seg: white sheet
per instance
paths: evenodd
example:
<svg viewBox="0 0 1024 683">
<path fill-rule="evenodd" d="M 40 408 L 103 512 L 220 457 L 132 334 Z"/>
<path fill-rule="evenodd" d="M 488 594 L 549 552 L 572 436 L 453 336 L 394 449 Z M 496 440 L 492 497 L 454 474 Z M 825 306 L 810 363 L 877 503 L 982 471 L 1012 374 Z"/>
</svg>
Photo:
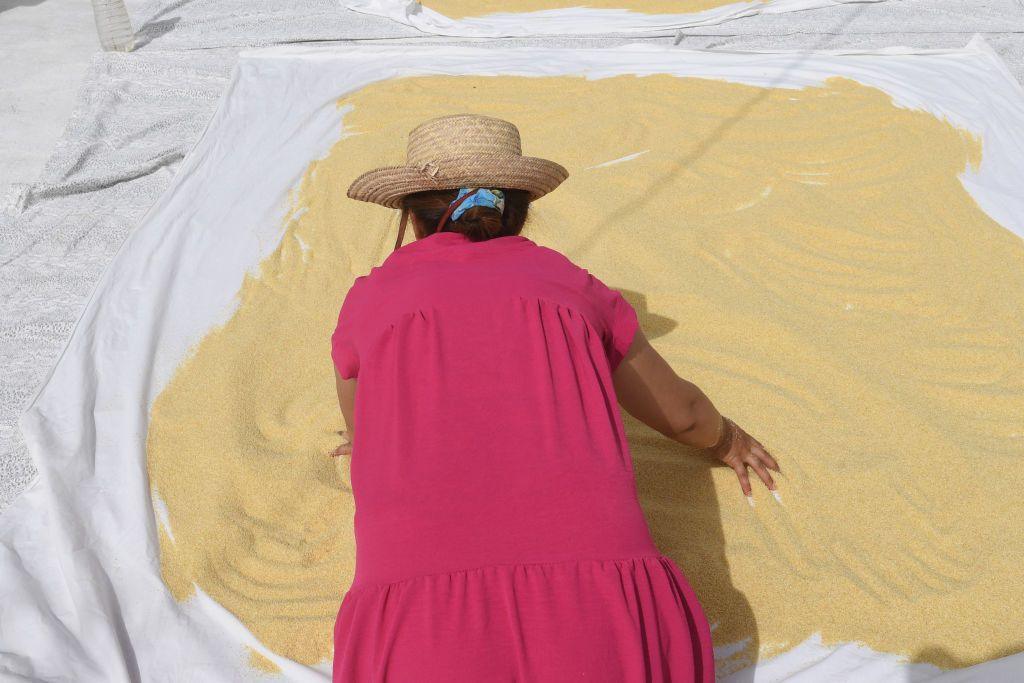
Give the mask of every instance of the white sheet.
<svg viewBox="0 0 1024 683">
<path fill-rule="evenodd" d="M 649 14 L 623 9 L 601 9 L 574 7 L 520 13 L 504 12 L 454 19 L 430 8 L 430 0 L 424 5 L 416 0 L 342 0 L 344 6 L 354 11 L 386 17 L 428 33 L 456 36 L 489 37 L 630 33 L 658 31 L 717 24 L 740 17 L 788 12 L 856 2 L 880 2 L 884 0 L 771 0 L 767 2 L 748 0 L 698 12 L 674 14 Z"/>
<path fill-rule="evenodd" d="M 260 645 L 240 621 L 204 595 L 183 605 L 176 602 L 161 582 L 155 519 L 150 501 L 144 447 L 148 409 L 192 343 L 232 314 L 241 277 L 274 249 L 280 238 L 287 195 L 312 159 L 322 156 L 338 137 L 343 114 L 334 104 L 340 95 L 377 80 L 411 74 L 586 74 L 593 79 L 624 73 L 693 75 L 774 87 L 798 87 L 840 74 L 889 92 L 900 106 L 923 108 L 982 135 L 984 152 L 980 169 L 963 177 L 965 187 L 992 217 L 1024 238 L 1024 93 L 981 39 L 961 50 L 804 53 L 753 53 L 688 51 L 644 44 L 609 49 L 428 47 L 274 48 L 243 53 L 218 109 L 202 137 L 183 162 L 172 184 L 118 251 L 89 300 L 63 353 L 19 422 L 41 478 L 0 517 L 0 681 L 154 681 L 329 680 L 329 661 L 312 668 L 281 658 Z M 911 665 L 852 643 L 834 649 L 811 640 L 730 679 L 734 681 L 907 681 L 1020 680 L 1024 654 L 945 674 L 930 665 Z M 283 674 L 271 677 L 247 666 L 247 644 L 281 667 Z"/>
</svg>

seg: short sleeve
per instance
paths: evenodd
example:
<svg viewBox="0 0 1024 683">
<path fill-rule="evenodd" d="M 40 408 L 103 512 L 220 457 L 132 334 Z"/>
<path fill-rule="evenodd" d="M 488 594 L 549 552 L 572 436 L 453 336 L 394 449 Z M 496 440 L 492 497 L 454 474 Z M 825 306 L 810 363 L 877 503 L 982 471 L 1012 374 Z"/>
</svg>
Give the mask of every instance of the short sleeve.
<svg viewBox="0 0 1024 683">
<path fill-rule="evenodd" d="M 633 307 L 620 292 L 607 286 L 600 279 L 588 273 L 592 295 L 599 309 L 603 322 L 604 342 L 611 370 L 613 373 L 627 353 L 639 328 L 638 315 Z"/>
<path fill-rule="evenodd" d="M 351 379 L 358 376 L 360 361 L 356 341 L 362 303 L 362 288 L 358 286 L 361 282 L 357 279 L 349 289 L 341 306 L 336 325 L 331 337 L 331 354 L 334 365 L 339 375 L 344 379 Z"/>
</svg>

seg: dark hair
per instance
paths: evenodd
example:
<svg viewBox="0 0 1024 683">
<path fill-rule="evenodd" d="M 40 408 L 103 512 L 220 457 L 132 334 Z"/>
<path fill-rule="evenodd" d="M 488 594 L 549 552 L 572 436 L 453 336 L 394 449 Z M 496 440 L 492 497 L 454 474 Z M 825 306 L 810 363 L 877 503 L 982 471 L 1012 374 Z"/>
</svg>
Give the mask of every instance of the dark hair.
<svg viewBox="0 0 1024 683">
<path fill-rule="evenodd" d="M 472 241 L 480 241 L 497 237 L 520 234 L 527 217 L 530 194 L 527 190 L 497 188 L 503 191 L 505 198 L 504 211 L 500 213 L 493 207 L 473 206 L 460 215 L 458 220 L 453 221 L 449 218 L 444 227 L 444 231 L 458 232 L 466 235 Z M 432 234 L 449 206 L 456 198 L 458 189 L 415 192 L 405 196 L 402 201 L 402 207 L 410 210 L 427 234 Z"/>
</svg>

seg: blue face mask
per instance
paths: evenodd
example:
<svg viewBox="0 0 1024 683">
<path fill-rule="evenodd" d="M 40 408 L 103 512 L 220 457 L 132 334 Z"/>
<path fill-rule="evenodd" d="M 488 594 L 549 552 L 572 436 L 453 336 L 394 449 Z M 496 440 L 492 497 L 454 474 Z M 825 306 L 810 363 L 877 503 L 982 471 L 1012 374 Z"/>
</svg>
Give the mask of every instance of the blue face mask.
<svg viewBox="0 0 1024 683">
<path fill-rule="evenodd" d="M 500 190 L 494 190 L 483 188 L 461 188 L 452 204 L 468 194 L 473 192 L 473 196 L 469 197 L 455 209 L 450 218 L 453 221 L 457 220 L 465 211 L 474 206 L 480 206 L 494 208 L 503 213 L 504 205 L 504 193 Z"/>
</svg>

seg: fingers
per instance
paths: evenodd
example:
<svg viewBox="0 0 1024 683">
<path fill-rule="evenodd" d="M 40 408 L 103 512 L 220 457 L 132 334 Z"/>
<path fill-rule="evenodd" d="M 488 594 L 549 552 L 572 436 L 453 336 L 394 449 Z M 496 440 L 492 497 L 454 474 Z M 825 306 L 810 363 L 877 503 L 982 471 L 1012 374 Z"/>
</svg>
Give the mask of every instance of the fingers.
<svg viewBox="0 0 1024 683">
<path fill-rule="evenodd" d="M 776 483 L 768 469 L 781 473 L 781 469 L 777 461 L 758 440 L 748 434 L 731 420 L 727 419 L 727 425 L 731 427 L 730 440 L 713 455 L 732 468 L 736 473 L 742 490 L 750 505 L 754 506 L 751 483 L 747 468 L 751 467 L 769 490 L 778 503 L 782 502 Z"/>
<path fill-rule="evenodd" d="M 752 455 L 747 464 L 752 467 L 770 491 L 776 489 L 776 485 L 768 471 L 762 462 Z"/>
<path fill-rule="evenodd" d="M 742 490 L 750 505 L 754 506 L 751 483 L 747 468 L 752 468 L 778 502 L 782 502 L 777 489 L 777 485 L 768 468 L 781 472 L 777 462 L 757 440 L 741 430 L 741 434 L 730 453 L 722 460 L 736 472 Z"/>
<path fill-rule="evenodd" d="M 751 437 L 754 444 L 752 450 L 766 463 L 769 468 L 781 473 L 781 470 L 776 460 L 759 441 Z"/>
<path fill-rule="evenodd" d="M 738 461 L 732 466 L 739 479 L 741 488 L 745 496 L 752 498 L 752 489 L 746 467 L 746 462 Z"/>
<path fill-rule="evenodd" d="M 769 468 L 781 474 L 781 469 L 774 457 L 770 454 L 761 442 L 740 428 L 742 440 L 747 449 L 758 461 Z M 749 458 L 743 458 L 750 462 Z"/>
</svg>

